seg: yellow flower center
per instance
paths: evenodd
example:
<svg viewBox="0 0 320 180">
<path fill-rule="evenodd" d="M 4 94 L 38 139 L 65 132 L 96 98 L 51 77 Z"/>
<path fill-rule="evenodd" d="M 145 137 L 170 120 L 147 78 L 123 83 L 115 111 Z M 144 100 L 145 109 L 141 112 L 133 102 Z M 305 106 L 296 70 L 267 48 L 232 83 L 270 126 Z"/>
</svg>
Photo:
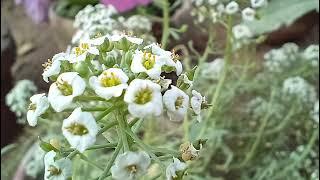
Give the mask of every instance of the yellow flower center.
<svg viewBox="0 0 320 180">
<path fill-rule="evenodd" d="M 75 49 L 75 53 L 78 57 L 79 56 L 85 53 L 89 48 L 89 44 L 87 43 L 82 43 L 77 47 Z"/>
<path fill-rule="evenodd" d="M 150 53 L 144 52 L 143 57 L 143 61 L 142 63 L 144 67 L 148 70 L 152 69 L 154 67 L 155 61 L 155 55 L 154 55 Z"/>
<path fill-rule="evenodd" d="M 105 72 L 104 71 L 103 76 L 100 81 L 101 85 L 104 87 L 110 87 L 120 85 L 121 83 L 120 79 L 112 72 Z"/>
<path fill-rule="evenodd" d="M 74 135 L 81 136 L 87 134 L 89 132 L 87 128 L 82 124 L 78 123 L 72 123 L 70 126 L 65 128 L 66 129 L 71 133 Z"/>
<path fill-rule="evenodd" d="M 72 86 L 65 81 L 61 80 L 59 81 L 61 82 L 57 81 L 56 84 L 58 88 L 64 96 L 67 96 L 72 95 L 73 91 L 73 90 Z"/>
<path fill-rule="evenodd" d="M 32 110 L 32 111 L 36 110 L 37 107 L 36 104 L 32 103 L 30 104 L 29 105 L 28 110 Z"/>
<path fill-rule="evenodd" d="M 184 98 L 181 96 L 180 96 L 176 99 L 175 104 L 175 108 L 177 109 L 181 108 L 182 104 L 183 104 Z"/>
<path fill-rule="evenodd" d="M 140 104 L 145 104 L 151 101 L 152 97 L 152 93 L 153 93 L 151 89 L 147 88 L 146 88 L 144 89 L 143 89 L 136 93 L 135 99 L 135 103 Z"/>
<path fill-rule="evenodd" d="M 61 174 L 61 170 L 57 168 L 54 166 L 50 165 L 50 168 L 49 166 L 48 170 L 50 173 L 49 177 L 54 176 Z"/>
<path fill-rule="evenodd" d="M 135 174 L 138 170 L 138 169 L 136 165 L 129 165 L 128 167 L 127 165 L 127 170 L 131 173 Z"/>
</svg>

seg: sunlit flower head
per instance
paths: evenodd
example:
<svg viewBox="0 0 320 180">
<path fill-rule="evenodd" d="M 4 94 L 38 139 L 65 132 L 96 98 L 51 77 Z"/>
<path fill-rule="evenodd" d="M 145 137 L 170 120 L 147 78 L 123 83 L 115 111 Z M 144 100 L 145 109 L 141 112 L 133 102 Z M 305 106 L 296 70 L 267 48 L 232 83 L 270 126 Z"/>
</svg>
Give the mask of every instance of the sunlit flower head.
<svg viewBox="0 0 320 180">
<path fill-rule="evenodd" d="M 83 152 L 89 147 L 94 144 L 96 140 L 96 136 L 99 130 L 99 127 L 96 122 L 92 114 L 88 112 L 83 112 L 80 108 L 76 108 L 68 118 L 63 121 L 62 130 L 63 134 L 66 138 L 72 147 L 73 148 L 77 149 L 78 151 Z"/>
<path fill-rule="evenodd" d="M 124 38 L 125 39 L 134 44 L 135 44 L 139 45 L 143 43 L 143 39 L 135 37 L 133 37 L 123 34 L 115 34 L 111 36 L 108 36 L 108 39 L 113 42 L 118 42 L 122 39 Z"/>
<path fill-rule="evenodd" d="M 44 81 L 48 83 L 49 82 L 48 78 L 52 76 L 57 75 L 60 73 L 61 69 L 61 61 L 66 60 L 68 60 L 69 56 L 69 54 L 65 53 L 60 53 L 53 56 L 52 60 L 48 59 L 48 61 L 47 62 L 43 64 L 44 70 L 44 72 L 42 74 Z"/>
<path fill-rule="evenodd" d="M 162 114 L 163 108 L 161 90 L 161 86 L 149 80 L 146 80 L 136 79 L 132 81 L 127 89 L 124 97 L 124 101 L 129 104 L 128 105 L 128 109 L 131 115 L 142 118 L 150 116 L 158 116 Z"/>
<path fill-rule="evenodd" d="M 225 11 L 226 13 L 231 15 L 232 14 L 236 13 L 239 9 L 239 6 L 237 2 L 233 1 L 229 3 L 226 5 Z"/>
<path fill-rule="evenodd" d="M 189 96 L 184 92 L 178 88 L 174 86 L 171 86 L 171 89 L 166 91 L 164 95 L 163 96 L 163 102 L 167 110 L 168 115 L 171 121 L 182 121 L 184 118 L 187 112 L 189 105 Z"/>
<path fill-rule="evenodd" d="M 97 95 L 104 98 L 108 100 L 109 99 L 113 97 L 118 97 L 122 95 L 123 90 L 127 88 L 128 86 L 127 82 L 129 79 L 128 77 L 121 69 L 117 68 L 111 68 L 102 72 L 102 74 L 97 77 L 95 76 L 90 77 L 89 82 L 90 85 Z"/>
<path fill-rule="evenodd" d="M 115 163 L 111 168 L 111 173 L 113 178 L 117 180 L 132 180 L 136 179 L 140 177 L 146 173 L 151 163 L 151 160 L 149 156 L 146 152 L 133 152 L 129 151 L 122 154 L 121 154 L 116 158 Z"/>
<path fill-rule="evenodd" d="M 57 81 L 50 86 L 48 94 L 48 99 L 52 107 L 55 111 L 60 112 L 64 110 L 72 105 L 73 98 L 83 94 L 84 90 L 85 90 L 86 84 L 84 80 L 75 72 L 65 72 L 67 73 L 63 73 L 58 77 Z"/>
<path fill-rule="evenodd" d="M 53 151 L 49 151 L 51 152 L 46 153 L 44 157 L 44 162 L 45 166 L 44 173 L 44 180 L 66 180 L 72 176 L 72 163 L 70 159 L 66 158 L 55 160 L 56 156 L 56 153 Z"/>
<path fill-rule="evenodd" d="M 45 113 L 46 111 L 49 107 L 49 103 L 47 98 L 44 93 L 43 94 L 39 94 L 33 95 L 30 99 L 31 103 L 29 106 L 27 114 L 27 120 L 30 126 L 35 126 L 37 123 L 38 117 Z"/>
<path fill-rule="evenodd" d="M 236 40 L 237 39 L 247 39 L 252 37 L 252 33 L 250 29 L 249 30 L 248 26 L 241 24 L 234 26 L 232 29 L 233 34 Z"/>
<path fill-rule="evenodd" d="M 255 20 L 256 13 L 255 10 L 249 7 L 248 7 L 243 10 L 242 11 L 242 19 L 246 21 L 251 21 Z"/>
<path fill-rule="evenodd" d="M 72 53 L 69 58 L 69 60 L 71 63 L 75 63 L 84 61 L 87 57 L 90 54 L 95 55 L 99 55 L 99 51 L 95 44 L 91 44 L 94 43 L 96 43 L 96 41 L 92 40 L 85 40 L 87 41 L 80 42 L 79 46 L 74 48 L 73 47 Z M 101 42 L 102 41 L 97 41 L 97 42 Z"/>
</svg>

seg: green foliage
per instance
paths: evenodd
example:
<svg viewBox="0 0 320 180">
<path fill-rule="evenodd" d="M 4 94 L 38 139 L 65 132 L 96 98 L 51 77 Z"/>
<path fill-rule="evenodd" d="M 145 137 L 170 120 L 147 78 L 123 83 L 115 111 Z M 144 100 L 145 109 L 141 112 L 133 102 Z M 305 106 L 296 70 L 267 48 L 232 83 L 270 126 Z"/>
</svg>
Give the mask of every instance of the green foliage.
<svg viewBox="0 0 320 180">
<path fill-rule="evenodd" d="M 269 32 L 276 30 L 282 26 L 287 26 L 291 25 L 294 21 L 312 10 L 319 9 L 319 0 L 302 0 L 304 1 L 298 0 L 274 0 L 269 2 L 267 7 L 261 9 L 258 12 L 259 19 L 252 22 L 247 23 L 251 30 L 256 34 L 261 34 Z"/>
<path fill-rule="evenodd" d="M 94 5 L 100 2 L 97 0 L 58 0 L 55 7 L 55 10 L 57 14 L 63 17 L 70 18 L 74 18 L 77 13 L 87 5 L 92 4 L 90 5 Z"/>
</svg>

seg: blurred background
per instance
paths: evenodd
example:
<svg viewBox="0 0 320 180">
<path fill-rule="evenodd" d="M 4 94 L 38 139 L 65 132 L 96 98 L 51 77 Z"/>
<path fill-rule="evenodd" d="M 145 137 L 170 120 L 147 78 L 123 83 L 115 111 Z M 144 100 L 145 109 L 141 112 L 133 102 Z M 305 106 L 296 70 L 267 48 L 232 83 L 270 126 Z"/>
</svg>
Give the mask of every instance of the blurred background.
<svg viewBox="0 0 320 180">
<path fill-rule="evenodd" d="M 74 18 L 78 12 L 89 4 L 94 5 L 98 4 L 99 0 L 1 0 L 1 148 L 18 140 L 21 135 L 26 131 L 23 124 L 19 123 L 17 115 L 6 105 L 6 96 L 19 80 L 31 80 L 34 84 L 37 90 L 27 89 L 31 92 L 43 92 L 47 90 L 49 85 L 42 80 L 42 64 L 56 54 L 66 50 L 76 32 L 74 25 Z M 299 17 L 289 27 L 282 27 L 271 32 L 263 43 L 258 46 L 256 57 L 261 59 L 265 53 L 271 49 L 278 48 L 288 42 L 293 42 L 302 47 L 305 47 L 311 44 L 319 44 L 319 13 L 314 10 L 312 10 Z M 194 43 L 194 48 L 201 53 L 205 48 L 208 37 L 208 32 L 199 31 L 197 26 L 193 23 L 190 11 L 190 6 L 182 1 L 177 2 L 173 0 L 169 2 L 172 8 L 170 22 L 173 27 L 180 27 L 187 24 L 188 28 L 186 32 L 182 34 L 180 38 L 173 38 L 169 45 L 168 49 L 172 48 L 179 44 L 186 44 L 192 39 Z M 131 5 L 129 2 L 127 7 L 123 7 L 117 2 L 105 0 L 100 1 L 105 4 L 113 4 L 122 16 L 128 17 L 133 14 L 142 14 L 150 17 L 152 23 L 152 27 L 148 33 L 152 35 L 159 43 L 162 33 L 162 27 L 161 20 L 157 19 L 162 15 L 161 8 L 148 1 L 143 1 L 138 5 Z M 217 42 L 224 41 L 225 33 L 217 27 L 216 31 Z M 319 93 L 319 78 L 315 85 Z M 207 59 L 214 59 L 218 55 L 212 55 Z M 197 59 L 191 59 L 196 63 Z"/>
</svg>

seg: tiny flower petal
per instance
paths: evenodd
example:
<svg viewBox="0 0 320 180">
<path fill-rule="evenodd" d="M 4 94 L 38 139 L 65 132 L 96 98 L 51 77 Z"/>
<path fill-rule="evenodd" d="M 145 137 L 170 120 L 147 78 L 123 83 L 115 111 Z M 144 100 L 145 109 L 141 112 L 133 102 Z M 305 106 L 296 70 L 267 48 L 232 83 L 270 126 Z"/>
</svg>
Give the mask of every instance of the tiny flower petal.
<svg viewBox="0 0 320 180">
<path fill-rule="evenodd" d="M 166 91 L 164 95 L 163 96 L 163 100 L 164 104 L 167 109 L 168 117 L 169 115 L 170 120 L 174 121 L 178 121 L 178 122 L 183 120 L 187 112 L 189 105 L 189 96 L 184 92 L 178 88 L 174 86 L 171 86 L 171 89 Z"/>
<path fill-rule="evenodd" d="M 81 152 L 83 152 L 89 147 L 94 144 L 96 140 L 96 136 L 99 130 L 100 129 L 95 120 L 92 114 L 87 112 L 82 112 L 81 108 L 76 108 L 68 118 L 63 121 L 62 130 L 63 134 L 66 138 L 72 147 L 75 148 Z"/>
<path fill-rule="evenodd" d="M 31 103 L 29 107 L 29 109 L 27 113 L 27 120 L 30 126 L 35 126 L 37 123 L 38 117 L 45 113 L 45 112 L 49 107 L 49 103 L 47 98 L 44 93 L 43 94 L 39 94 L 33 95 L 30 99 Z"/>
<path fill-rule="evenodd" d="M 179 160 L 180 159 L 174 158 L 173 159 L 173 163 L 169 164 L 167 168 L 166 169 L 166 176 L 167 180 L 173 180 L 178 177 L 176 172 L 183 171 L 187 168 L 187 165 Z"/>
<path fill-rule="evenodd" d="M 233 1 L 229 3 L 228 3 L 225 10 L 226 13 L 231 15 L 232 14 L 236 13 L 239 9 L 239 6 L 237 2 Z"/>
<path fill-rule="evenodd" d="M 44 163 L 45 167 L 44 174 L 44 180 L 65 180 L 71 177 L 72 175 L 72 163 L 70 159 L 66 158 L 64 158 L 57 160 L 53 159 L 56 157 L 56 153 L 53 151 L 49 151 L 44 157 Z"/>
</svg>

